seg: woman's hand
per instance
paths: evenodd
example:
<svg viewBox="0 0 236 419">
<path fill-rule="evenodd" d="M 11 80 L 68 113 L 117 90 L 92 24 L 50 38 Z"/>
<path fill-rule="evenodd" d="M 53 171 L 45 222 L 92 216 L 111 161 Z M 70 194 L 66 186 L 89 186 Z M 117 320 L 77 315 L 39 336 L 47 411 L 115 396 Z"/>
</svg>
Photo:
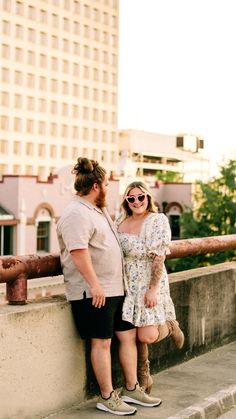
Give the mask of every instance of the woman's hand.
<svg viewBox="0 0 236 419">
<path fill-rule="evenodd" d="M 148 308 L 152 308 L 156 306 L 158 301 L 157 288 L 158 287 L 151 286 L 150 287 L 146 292 L 144 296 L 144 305 Z"/>
</svg>

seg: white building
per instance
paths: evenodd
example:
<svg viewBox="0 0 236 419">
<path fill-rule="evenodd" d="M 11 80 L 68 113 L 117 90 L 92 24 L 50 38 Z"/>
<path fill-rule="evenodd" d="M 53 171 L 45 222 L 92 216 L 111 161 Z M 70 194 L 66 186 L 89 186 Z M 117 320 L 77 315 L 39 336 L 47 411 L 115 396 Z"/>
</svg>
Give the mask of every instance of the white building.
<svg viewBox="0 0 236 419">
<path fill-rule="evenodd" d="M 1 0 L 0 5 L 0 175 L 7 174 L 36 175 L 45 180 L 50 173 L 55 173 L 56 168 L 71 164 L 80 155 L 96 159 L 104 164 L 108 172 L 116 167 L 118 155 L 117 132 L 118 8 L 118 0 L 47 0 Z"/>
<path fill-rule="evenodd" d="M 156 171 L 175 172 L 183 175 L 184 182 L 193 182 L 197 180 L 208 181 L 210 174 L 209 161 L 204 152 L 204 140 L 192 135 L 183 134 L 177 136 L 153 133 L 135 130 L 121 130 L 119 133 L 119 141 L 120 159 L 117 168 L 117 172 L 129 177 L 143 176 L 150 179 L 156 179 Z"/>
</svg>

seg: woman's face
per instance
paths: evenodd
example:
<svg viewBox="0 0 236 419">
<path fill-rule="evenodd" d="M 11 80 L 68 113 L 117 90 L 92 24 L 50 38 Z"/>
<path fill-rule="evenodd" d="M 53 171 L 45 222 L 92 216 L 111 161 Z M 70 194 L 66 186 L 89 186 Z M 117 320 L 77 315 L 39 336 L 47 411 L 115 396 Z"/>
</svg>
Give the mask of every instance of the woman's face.
<svg viewBox="0 0 236 419">
<path fill-rule="evenodd" d="M 137 187 L 135 187 L 129 191 L 125 198 L 131 211 L 135 214 L 142 214 L 147 211 L 148 203 L 148 198 L 147 194 Z"/>
</svg>

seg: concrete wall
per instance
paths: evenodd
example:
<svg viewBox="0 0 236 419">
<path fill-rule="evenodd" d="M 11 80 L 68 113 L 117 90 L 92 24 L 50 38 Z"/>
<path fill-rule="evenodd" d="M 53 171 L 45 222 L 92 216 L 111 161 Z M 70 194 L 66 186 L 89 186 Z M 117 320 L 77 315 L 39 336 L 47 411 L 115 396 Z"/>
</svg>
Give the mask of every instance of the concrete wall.
<svg viewBox="0 0 236 419">
<path fill-rule="evenodd" d="M 89 360 L 89 345 L 85 345 L 78 337 L 73 325 L 69 304 L 58 297 L 45 302 L 29 303 L 25 306 L 17 306 L 0 305 L 0 321 L 1 325 L 0 334 L 0 398 L 1 402 L 0 413 L 0 419 L 28 418 L 33 419 L 47 414 L 92 396 L 98 391 Z M 184 331 L 186 338 L 185 346 L 180 352 L 176 349 L 171 339 L 167 339 L 161 343 L 150 346 L 151 369 L 153 373 L 219 346 L 236 338 L 236 305 L 235 294 L 236 272 L 236 263 L 226 263 L 204 268 L 196 269 L 170 275 L 171 294 L 176 307 L 177 317 Z M 115 339 L 112 346 L 113 364 L 113 376 L 114 386 L 122 385 L 122 376 L 117 357 L 117 343 Z"/>
<path fill-rule="evenodd" d="M 20 419 L 40 417 L 61 408 L 83 400 L 85 396 L 85 366 L 84 347 L 75 330 L 71 320 L 69 304 L 64 301 L 56 301 L 37 303 L 30 303 L 25 306 L 0 306 L 0 321 L 1 325 L 0 334 L 0 401 L 0 419 Z"/>
</svg>

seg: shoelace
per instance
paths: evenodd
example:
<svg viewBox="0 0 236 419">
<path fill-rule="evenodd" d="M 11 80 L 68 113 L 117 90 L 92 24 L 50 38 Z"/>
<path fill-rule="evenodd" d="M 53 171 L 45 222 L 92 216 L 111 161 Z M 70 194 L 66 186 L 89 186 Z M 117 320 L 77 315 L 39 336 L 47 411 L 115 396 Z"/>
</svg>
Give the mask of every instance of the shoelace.
<svg viewBox="0 0 236 419">
<path fill-rule="evenodd" d="M 117 404 L 118 405 L 120 405 L 122 403 L 122 399 L 119 397 L 119 393 L 116 391 L 114 391 L 114 395 L 115 401 Z"/>
</svg>

